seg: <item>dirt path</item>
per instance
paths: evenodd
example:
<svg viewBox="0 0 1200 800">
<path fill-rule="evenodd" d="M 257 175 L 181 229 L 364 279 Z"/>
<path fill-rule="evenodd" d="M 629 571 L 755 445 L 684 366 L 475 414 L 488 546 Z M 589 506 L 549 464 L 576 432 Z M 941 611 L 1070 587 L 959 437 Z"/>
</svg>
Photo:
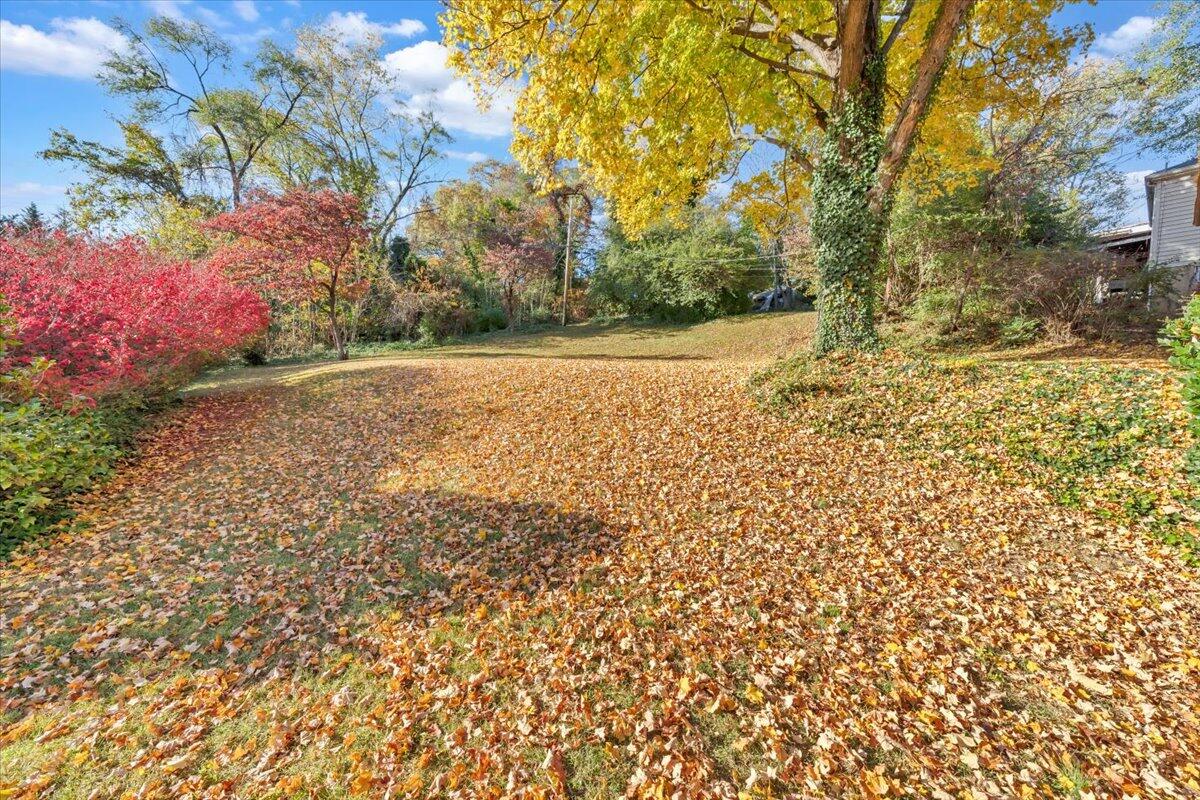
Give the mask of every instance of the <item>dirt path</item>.
<svg viewBox="0 0 1200 800">
<path fill-rule="evenodd" d="M 561 344 L 504 356 L 476 354 L 285 371 L 258 385 L 197 398 L 83 514 L 92 527 L 3 567 L 3 781 L 64 796 L 142 791 L 142 796 L 555 796 L 748 796 L 1188 797 L 1200 791 L 1200 581 L 1174 557 L 1124 532 L 949 467 L 933 472 L 892 453 L 886 442 L 829 441 L 760 414 L 741 389 L 768 337 L 732 338 L 717 353 L 685 361 L 658 341 L 563 353 Z"/>
</svg>

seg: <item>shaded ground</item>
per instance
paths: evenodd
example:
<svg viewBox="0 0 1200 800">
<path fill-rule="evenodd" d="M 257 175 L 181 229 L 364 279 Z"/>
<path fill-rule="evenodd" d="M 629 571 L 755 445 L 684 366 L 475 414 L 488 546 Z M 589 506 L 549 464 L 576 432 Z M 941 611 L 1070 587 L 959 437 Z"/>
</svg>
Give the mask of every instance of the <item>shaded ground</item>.
<svg viewBox="0 0 1200 800">
<path fill-rule="evenodd" d="M 406 356 L 228 374 L 204 388 L 105 492 L 84 502 L 81 531 L 26 551 L 3 570 L 0 777 L 17 794 L 135 796 L 681 796 L 1188 797 L 1200 792 L 1200 578 L 1167 547 L 950 465 L 919 464 L 882 440 L 830 440 L 759 412 L 742 390 L 750 369 L 794 348 L 812 322 L 803 314 L 663 330 L 626 327 L 497 339 L 420 358 Z"/>
</svg>

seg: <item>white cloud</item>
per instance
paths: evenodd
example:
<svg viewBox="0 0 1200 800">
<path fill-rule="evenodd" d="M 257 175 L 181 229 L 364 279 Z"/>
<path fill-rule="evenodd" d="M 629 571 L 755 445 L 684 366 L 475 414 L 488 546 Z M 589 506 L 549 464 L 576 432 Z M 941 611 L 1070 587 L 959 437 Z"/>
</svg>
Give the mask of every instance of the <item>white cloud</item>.
<svg viewBox="0 0 1200 800">
<path fill-rule="evenodd" d="M 125 49 L 128 43 L 124 36 L 96 18 L 55 18 L 50 21 L 50 32 L 45 32 L 31 26 L 0 20 L 0 69 L 43 75 L 54 75 L 76 78 L 93 78 L 111 51 Z"/>
<path fill-rule="evenodd" d="M 1144 16 L 1133 16 L 1113 32 L 1099 35 L 1095 42 L 1095 49 L 1105 56 L 1120 56 L 1132 51 L 1148 38 L 1153 31 L 1158 21 L 1156 18 Z"/>
<path fill-rule="evenodd" d="M 397 23 L 383 26 L 383 29 L 386 34 L 407 38 L 424 33 L 427 29 L 426 25 L 419 20 L 411 19 L 402 19 Z"/>
<path fill-rule="evenodd" d="M 211 26 L 224 28 L 229 26 L 230 22 L 221 16 L 221 15 L 210 9 L 202 6 L 196 6 L 195 11 L 196 15 L 207 24 Z"/>
<path fill-rule="evenodd" d="M 388 54 L 383 61 L 394 75 L 409 108 L 418 111 L 431 111 L 447 128 L 485 137 L 505 136 L 511 134 L 511 123 L 518 92 L 514 87 L 503 87 L 493 93 L 487 111 L 480 110 L 474 91 L 466 80 L 457 76 L 446 63 L 448 49 L 437 41 L 423 41 Z"/>
<path fill-rule="evenodd" d="M 159 16 L 164 16 L 181 20 L 187 18 L 182 7 L 191 3 L 193 0 L 144 0 L 144 4 L 152 14 Z"/>
<path fill-rule="evenodd" d="M 180 21 L 185 21 L 189 19 L 185 8 L 191 10 L 198 19 L 209 26 L 225 28 L 229 26 L 229 21 L 213 10 L 207 7 L 194 4 L 193 0 L 143 0 L 143 4 L 153 15 L 166 17 Z"/>
<path fill-rule="evenodd" d="M 1123 224 L 1133 224 L 1147 221 L 1146 193 L 1144 180 L 1147 175 L 1151 174 L 1154 170 L 1139 170 L 1124 173 L 1125 199 L 1125 209 Z"/>
<path fill-rule="evenodd" d="M 465 161 L 471 163 L 479 163 L 488 159 L 487 154 L 477 151 L 471 151 L 467 152 L 454 150 L 448 150 L 444 152 L 446 156 L 452 159 Z"/>
<path fill-rule="evenodd" d="M 426 31 L 426 25 L 418 19 L 402 19 L 395 23 L 379 23 L 369 20 L 363 11 L 348 12 L 332 11 L 325 20 L 325 26 L 339 34 L 348 43 L 361 43 L 372 37 L 398 36 L 405 38 L 414 36 Z"/>
<path fill-rule="evenodd" d="M 233 10 L 241 19 L 247 22 L 254 22 L 258 20 L 260 15 L 256 6 L 254 0 L 234 0 L 232 3 Z"/>
<path fill-rule="evenodd" d="M 512 118 L 516 103 L 517 90 L 504 88 L 493 93 L 487 110 L 480 110 L 474 91 L 467 81 L 461 78 L 454 80 L 445 90 L 415 94 L 408 101 L 411 108 L 431 111 L 446 128 L 484 137 L 498 137 L 510 135 L 512 127 Z"/>
<path fill-rule="evenodd" d="M 262 27 L 249 32 L 225 35 L 225 38 L 240 48 L 248 48 L 256 44 L 260 41 L 276 33 L 276 30 L 272 27 Z"/>
<path fill-rule="evenodd" d="M 0 184 L 0 214 L 16 214 L 32 202 L 38 203 L 43 216 L 48 216 L 47 212 L 50 208 L 63 205 L 66 187 L 58 185 L 51 185 L 30 181 L 23 181 L 15 183 Z"/>
<path fill-rule="evenodd" d="M 385 64 L 403 90 L 411 93 L 444 90 L 454 81 L 455 75 L 447 64 L 448 50 L 443 44 L 429 39 L 387 54 L 384 59 Z"/>
<path fill-rule="evenodd" d="M 4 184 L 0 189 L 6 194 L 18 194 L 29 197 L 46 197 L 57 196 L 65 191 L 65 186 L 43 184 L 31 181 L 23 181 L 12 184 Z"/>
</svg>

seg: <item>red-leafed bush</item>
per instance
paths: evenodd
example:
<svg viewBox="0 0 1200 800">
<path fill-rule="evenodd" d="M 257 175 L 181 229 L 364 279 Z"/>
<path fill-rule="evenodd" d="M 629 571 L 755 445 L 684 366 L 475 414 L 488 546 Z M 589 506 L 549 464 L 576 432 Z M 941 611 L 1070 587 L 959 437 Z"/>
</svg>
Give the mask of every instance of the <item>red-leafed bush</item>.
<svg viewBox="0 0 1200 800">
<path fill-rule="evenodd" d="M 208 231 L 233 235 L 231 239 L 214 251 L 208 261 L 240 284 L 254 286 L 267 296 L 287 301 L 311 301 L 324 307 L 329 323 L 331 340 L 341 359 L 347 358 L 346 339 L 338 320 L 338 303 L 363 291 L 367 285 L 359 273 L 359 256 L 368 244 L 369 236 L 360 202 L 355 196 L 331 191 L 309 191 L 297 189 L 281 195 L 259 194 L 233 211 L 216 216 L 203 225 Z"/>
<path fill-rule="evenodd" d="M 265 303 L 251 290 L 236 286 L 211 266 L 161 259 L 132 237 L 112 242 L 36 232 L 0 240 L 0 294 L 6 297 L 15 321 L 14 344 L 4 355 L 0 373 L 43 358 L 53 362 L 39 377 L 37 392 L 55 399 L 73 395 L 94 399 L 132 389 L 151 389 L 181 380 L 208 361 L 241 344 L 265 328 L 268 313 Z"/>
</svg>

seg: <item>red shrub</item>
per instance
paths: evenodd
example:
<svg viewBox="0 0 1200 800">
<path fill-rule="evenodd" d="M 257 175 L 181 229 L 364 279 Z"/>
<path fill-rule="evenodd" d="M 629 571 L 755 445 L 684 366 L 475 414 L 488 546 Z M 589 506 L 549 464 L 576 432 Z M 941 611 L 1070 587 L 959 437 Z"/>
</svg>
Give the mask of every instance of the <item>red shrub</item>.
<svg viewBox="0 0 1200 800">
<path fill-rule="evenodd" d="M 40 380 L 39 392 L 55 398 L 70 395 L 95 398 L 133 388 L 179 380 L 199 366 L 260 332 L 267 323 L 267 307 L 253 291 L 235 286 L 215 268 L 159 258 L 133 237 L 111 242 L 36 232 L 24 236 L 0 239 L 0 294 L 5 296 L 15 318 L 17 345 L 5 354 L 0 373 L 42 357 L 54 362 Z"/>
<path fill-rule="evenodd" d="M 364 292 L 368 283 L 357 274 L 360 252 L 368 246 L 369 235 L 360 201 L 353 195 L 326 190 L 314 191 L 296 189 L 281 195 L 259 193 L 234 211 L 218 215 L 204 224 L 206 231 L 232 235 L 212 253 L 209 262 L 241 285 L 253 285 L 269 297 L 291 302 L 309 300 L 324 305 L 329 320 L 331 340 L 341 359 L 346 357 L 345 336 L 338 322 L 338 302 Z"/>
</svg>

